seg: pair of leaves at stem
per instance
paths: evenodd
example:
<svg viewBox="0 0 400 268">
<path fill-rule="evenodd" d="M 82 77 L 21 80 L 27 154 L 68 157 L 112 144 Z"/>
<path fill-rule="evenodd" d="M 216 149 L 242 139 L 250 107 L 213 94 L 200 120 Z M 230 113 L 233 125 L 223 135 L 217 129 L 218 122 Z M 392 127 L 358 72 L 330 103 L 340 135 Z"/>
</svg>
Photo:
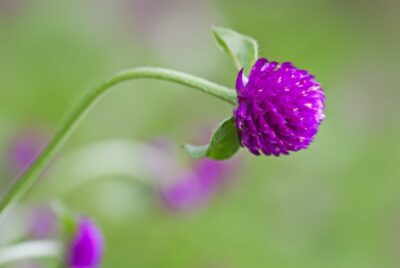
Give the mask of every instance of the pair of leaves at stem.
<svg viewBox="0 0 400 268">
<path fill-rule="evenodd" d="M 234 118 L 232 117 L 220 123 L 218 128 L 214 132 L 208 145 L 198 146 L 188 144 L 184 145 L 184 149 L 194 158 L 203 158 L 205 157 L 216 160 L 223 160 L 231 158 L 236 153 L 240 147 L 240 144 Z M 238 71 L 243 68 L 247 73 L 258 58 L 258 46 L 256 41 L 252 38 L 248 37 L 229 29 L 218 27 L 213 27 L 213 34 L 217 42 L 224 52 L 226 52 L 231 58 Z"/>
</svg>

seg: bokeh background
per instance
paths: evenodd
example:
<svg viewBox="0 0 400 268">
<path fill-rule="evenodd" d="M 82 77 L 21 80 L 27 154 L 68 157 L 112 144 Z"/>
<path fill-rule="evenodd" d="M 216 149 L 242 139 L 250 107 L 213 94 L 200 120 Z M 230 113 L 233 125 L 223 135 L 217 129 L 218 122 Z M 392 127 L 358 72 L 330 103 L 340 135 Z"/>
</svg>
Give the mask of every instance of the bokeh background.
<svg viewBox="0 0 400 268">
<path fill-rule="evenodd" d="M 0 228 L 3 235 L 25 227 L 26 222 L 12 223 L 19 210 L 57 198 L 70 208 L 91 216 L 103 230 L 108 245 L 102 267 L 183 268 L 277 268 L 400 267 L 400 131 L 399 88 L 400 2 L 388 0 L 318 0 L 218 1 L 188 0 L 0 0 L 0 194 L 16 179 L 9 148 L 18 137 L 30 135 L 36 144 L 42 143 L 51 136 L 67 112 L 87 89 L 120 69 L 143 65 L 161 66 L 186 71 L 232 87 L 237 73 L 228 58 L 218 49 L 210 31 L 212 25 L 229 27 L 253 37 L 259 41 L 261 55 L 279 61 L 289 60 L 316 75 L 327 94 L 327 117 L 316 140 L 308 150 L 285 157 L 255 157 L 243 150 L 235 161 L 237 170 L 227 184 L 203 205 L 184 212 L 170 212 L 143 180 L 126 179 L 126 172 L 96 173 L 96 179 L 60 193 L 71 180 L 84 180 L 86 167 L 77 163 L 66 165 L 65 161 L 81 149 L 99 143 L 120 140 L 145 143 L 167 140 L 174 149 L 173 157 L 183 165 L 190 163 L 188 156 L 178 148 L 182 143 L 202 140 L 216 124 L 231 114 L 231 107 L 209 96 L 171 84 L 151 81 L 136 81 L 122 85 L 102 99 L 86 117 L 45 174 Z M 91 172 L 105 163 L 119 162 L 113 168 L 126 170 L 138 168 L 116 149 L 99 159 L 97 153 L 92 153 Z M 156 169 L 166 164 L 163 160 L 150 159 L 148 163 Z"/>
</svg>

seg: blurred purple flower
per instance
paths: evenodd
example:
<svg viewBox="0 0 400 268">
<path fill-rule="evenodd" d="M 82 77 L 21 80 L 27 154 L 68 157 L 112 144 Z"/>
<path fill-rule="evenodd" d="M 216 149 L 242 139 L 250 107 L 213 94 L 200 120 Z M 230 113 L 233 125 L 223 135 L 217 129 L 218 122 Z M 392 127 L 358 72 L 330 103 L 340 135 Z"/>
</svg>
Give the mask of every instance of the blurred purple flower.
<svg viewBox="0 0 400 268">
<path fill-rule="evenodd" d="M 232 160 L 223 162 L 206 159 L 197 160 L 195 167 L 191 172 L 187 172 L 172 184 L 162 189 L 161 194 L 162 198 L 168 207 L 177 211 L 187 211 L 195 208 L 199 206 L 209 199 L 219 188 L 224 181 L 225 181 L 233 166 Z"/>
<path fill-rule="evenodd" d="M 236 85 L 238 97 L 238 105 L 234 112 L 236 123 L 242 146 L 247 148 L 254 154 L 259 156 L 261 152 L 267 155 L 276 155 L 287 154 L 291 151 L 296 151 L 307 148 L 313 140 L 324 117 L 325 95 L 319 83 L 315 81 L 313 76 L 306 71 L 298 69 L 289 62 L 279 64 L 262 58 L 257 61 L 251 70 L 248 79 L 244 77 L 242 69 L 238 75 Z"/>
<path fill-rule="evenodd" d="M 44 131 L 32 130 L 27 130 L 14 136 L 10 143 L 8 153 L 8 160 L 10 168 L 13 173 L 19 174 L 25 170 L 34 162 L 36 158 L 41 152 L 47 140 L 47 136 Z"/>
<path fill-rule="evenodd" d="M 103 236 L 100 230 L 95 223 L 91 220 L 87 218 L 81 218 L 78 222 L 77 229 L 75 235 L 72 239 L 68 248 L 68 253 L 67 257 L 68 267 L 73 268 L 95 268 L 100 266 L 100 264 L 104 250 L 104 241 Z"/>
<path fill-rule="evenodd" d="M 10 12 L 14 11 L 22 4 L 23 4 L 21 0 L 0 0 L 0 16 L 4 14 L 10 14 Z"/>
<path fill-rule="evenodd" d="M 58 221 L 57 217 L 50 207 L 46 205 L 40 205 L 28 211 L 28 215 L 29 233 L 30 237 L 37 239 L 44 239 L 53 238 L 57 236 L 58 232 Z"/>
</svg>

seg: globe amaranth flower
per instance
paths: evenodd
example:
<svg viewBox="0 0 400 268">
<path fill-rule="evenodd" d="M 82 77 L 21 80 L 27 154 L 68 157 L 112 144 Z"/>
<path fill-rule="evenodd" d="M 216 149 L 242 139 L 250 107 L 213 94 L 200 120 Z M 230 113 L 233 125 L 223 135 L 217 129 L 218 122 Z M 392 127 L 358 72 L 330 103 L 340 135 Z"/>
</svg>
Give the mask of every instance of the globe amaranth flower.
<svg viewBox="0 0 400 268">
<path fill-rule="evenodd" d="M 37 156 L 41 153 L 42 149 L 46 143 L 47 137 L 47 133 L 41 130 L 24 130 L 14 136 L 11 141 L 9 146 L 8 155 L 8 160 L 10 168 L 13 173 L 18 173 L 22 172 L 28 168 L 35 160 Z"/>
<path fill-rule="evenodd" d="M 48 205 L 44 204 L 40 204 L 34 206 L 28 210 L 27 221 L 29 236 L 35 239 L 47 239 L 56 237 L 59 233 L 59 228 L 56 214 L 54 212 Z"/>
<path fill-rule="evenodd" d="M 161 196 L 168 207 L 176 211 L 188 211 L 194 209 L 208 200 L 219 187 L 226 178 L 228 174 L 227 173 L 232 170 L 233 166 L 232 167 L 233 162 L 229 161 L 221 162 L 208 159 L 201 159 L 196 162 L 196 165 L 192 171 L 186 173 L 172 184 L 162 189 Z"/>
<path fill-rule="evenodd" d="M 251 69 L 248 79 L 244 76 L 243 69 L 239 72 L 236 83 L 238 105 L 234 111 L 235 121 L 242 146 L 247 148 L 255 155 L 265 154 L 278 156 L 282 154 L 288 154 L 292 151 L 296 151 L 307 148 L 312 141 L 318 130 L 320 124 L 324 117 L 324 109 L 325 95 L 319 83 L 314 80 L 314 76 L 310 75 L 307 71 L 298 69 L 289 62 L 280 64 L 260 58 Z"/>
<path fill-rule="evenodd" d="M 76 232 L 70 243 L 68 248 L 67 257 L 68 267 L 73 268 L 96 268 L 100 266 L 100 264 L 104 249 L 104 241 L 103 236 L 100 230 L 93 221 L 87 218 L 80 218 L 78 222 Z"/>
</svg>

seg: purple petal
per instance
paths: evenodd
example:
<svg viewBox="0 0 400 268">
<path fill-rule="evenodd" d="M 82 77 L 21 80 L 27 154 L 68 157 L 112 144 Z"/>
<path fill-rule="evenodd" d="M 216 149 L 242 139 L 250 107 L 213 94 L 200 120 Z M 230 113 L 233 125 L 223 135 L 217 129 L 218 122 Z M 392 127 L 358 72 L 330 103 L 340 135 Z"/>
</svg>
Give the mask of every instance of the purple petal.
<svg viewBox="0 0 400 268">
<path fill-rule="evenodd" d="M 242 68 L 239 72 L 237 76 L 236 83 L 236 88 L 239 95 L 240 93 L 240 95 L 244 94 L 245 87 L 244 74 L 244 69 Z"/>
<path fill-rule="evenodd" d="M 68 264 L 70 268 L 95 268 L 99 267 L 103 253 L 104 249 L 104 241 L 103 236 L 100 230 L 92 220 L 85 218 L 80 218 L 77 228 L 76 233 L 72 240 L 70 244 L 68 255 Z"/>
</svg>

